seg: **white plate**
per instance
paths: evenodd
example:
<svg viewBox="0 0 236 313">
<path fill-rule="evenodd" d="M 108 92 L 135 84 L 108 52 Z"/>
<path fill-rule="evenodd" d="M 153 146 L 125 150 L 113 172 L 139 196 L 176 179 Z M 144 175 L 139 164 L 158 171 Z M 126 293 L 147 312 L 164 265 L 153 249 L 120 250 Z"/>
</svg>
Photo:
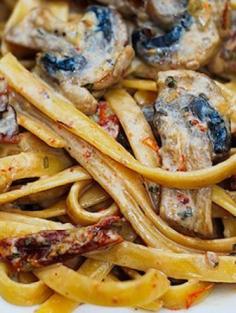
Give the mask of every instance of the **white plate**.
<svg viewBox="0 0 236 313">
<path fill-rule="evenodd" d="M 190 310 L 172 311 L 162 309 L 159 313 L 174 313 L 172 312 L 181 313 L 236 313 L 236 285 L 222 285 L 216 287 L 211 295 L 203 302 L 189 309 Z M 82 305 L 73 313 L 134 313 L 145 312 L 141 310 L 135 311 L 133 309 L 117 308 L 118 309 L 109 308 L 97 307 L 89 305 Z M 33 313 L 36 307 L 18 307 L 11 305 L 0 299 L 0 313 Z"/>
</svg>

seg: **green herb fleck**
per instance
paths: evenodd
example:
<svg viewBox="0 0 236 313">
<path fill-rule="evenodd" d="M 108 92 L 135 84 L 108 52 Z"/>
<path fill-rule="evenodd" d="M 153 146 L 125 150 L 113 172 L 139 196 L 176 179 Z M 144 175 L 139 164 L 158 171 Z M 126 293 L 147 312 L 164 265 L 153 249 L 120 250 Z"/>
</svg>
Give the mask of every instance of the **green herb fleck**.
<svg viewBox="0 0 236 313">
<path fill-rule="evenodd" d="M 19 253 L 15 252 L 17 253 L 12 253 L 11 257 L 12 259 L 16 259 L 20 257 L 20 253 Z"/>
<path fill-rule="evenodd" d="M 84 87 L 86 88 L 90 91 L 94 90 L 93 89 L 93 85 L 91 82 L 90 84 L 86 84 Z"/>
<path fill-rule="evenodd" d="M 157 193 L 159 191 L 159 187 L 156 185 L 150 185 L 148 188 L 149 192 L 153 193 Z"/>
<path fill-rule="evenodd" d="M 184 221 L 186 219 L 193 216 L 193 213 L 192 208 L 188 207 L 187 206 L 186 210 L 182 211 L 183 212 L 178 212 L 177 214 L 181 219 L 182 220 Z"/>
<path fill-rule="evenodd" d="M 26 246 L 28 246 L 32 244 L 32 239 L 30 238 L 26 238 L 24 242 Z"/>
<path fill-rule="evenodd" d="M 170 88 L 176 88 L 177 86 L 177 82 L 174 78 L 173 76 L 168 76 L 165 81 L 166 85 Z"/>
</svg>

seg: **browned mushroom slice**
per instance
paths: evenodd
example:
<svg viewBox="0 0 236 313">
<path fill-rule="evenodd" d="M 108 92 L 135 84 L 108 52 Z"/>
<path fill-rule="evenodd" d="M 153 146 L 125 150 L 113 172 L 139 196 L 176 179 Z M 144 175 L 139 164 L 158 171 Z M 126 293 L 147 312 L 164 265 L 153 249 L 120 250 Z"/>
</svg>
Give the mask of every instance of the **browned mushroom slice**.
<svg viewBox="0 0 236 313">
<path fill-rule="evenodd" d="M 208 12 L 206 13 L 199 9 L 194 15 L 187 10 L 180 17 L 176 19 L 176 23 L 164 34 L 147 27 L 138 29 L 133 33 L 132 40 L 134 48 L 138 56 L 150 65 L 155 66 L 158 70 L 179 69 L 197 69 L 201 66 L 207 64 L 218 48 L 220 41 L 220 37 L 214 16 L 212 7 L 209 3 Z"/>
<path fill-rule="evenodd" d="M 156 104 L 156 114 L 154 120 L 154 124 L 161 138 L 162 146 L 160 152 L 162 160 L 162 167 L 170 171 L 189 171 L 208 167 L 212 165 L 211 158 L 211 146 L 208 138 L 206 134 L 206 129 L 202 132 L 193 125 L 194 131 L 191 131 L 190 124 L 186 123 L 181 111 L 189 104 L 190 99 L 183 97 L 167 103 L 165 99 L 159 99 Z M 211 188 L 204 188 L 196 191 L 171 189 L 167 188 L 162 188 L 161 195 L 160 214 L 166 220 L 175 228 L 185 233 L 193 235 L 195 233 L 200 234 L 207 237 L 212 235 L 211 208 Z M 184 106 L 179 107 L 179 102 Z M 191 120 L 195 120 L 192 116 Z"/>
<path fill-rule="evenodd" d="M 99 0 L 97 1 L 103 4 L 109 5 L 112 7 L 113 7 L 122 13 L 122 14 L 130 16 L 137 15 L 135 16 L 143 15 L 145 11 L 144 9 L 145 7 L 145 0 L 119 0 L 121 1 L 113 0 Z"/>
<path fill-rule="evenodd" d="M 59 20 L 48 11 L 44 9 L 33 10 L 20 24 L 10 30 L 6 36 L 7 40 L 16 44 L 30 47 L 38 51 L 42 51 L 38 58 L 37 74 L 57 85 L 62 92 L 84 112 L 88 114 L 93 114 L 96 110 L 96 101 L 88 91 L 104 89 L 117 82 L 121 79 L 130 64 L 134 54 L 131 46 L 127 45 L 128 37 L 126 26 L 118 13 L 113 9 L 102 6 L 89 6 L 79 23 L 73 25 L 64 23 Z"/>
<path fill-rule="evenodd" d="M 178 20 L 182 17 L 186 10 L 188 0 L 148 0 L 147 3 L 147 12 L 154 22 L 161 25 L 163 28 L 168 29 L 178 22 Z"/>
<path fill-rule="evenodd" d="M 75 228 L 68 230 L 49 230 L 22 237 L 17 237 L 0 240 L 0 257 L 2 261 L 10 263 L 15 270 L 20 271 L 31 271 L 34 269 L 55 263 L 64 261 L 69 258 L 99 249 L 104 248 L 119 243 L 123 240 L 113 227 L 120 219 L 119 217 L 109 217 L 98 223 L 98 224 L 83 228 Z"/>
<path fill-rule="evenodd" d="M 233 31 L 231 35 L 224 41 L 219 51 L 209 64 L 209 70 L 213 73 L 217 74 L 218 75 L 226 76 L 230 74 L 235 74 L 236 72 L 236 31 Z"/>
<path fill-rule="evenodd" d="M 215 156 L 229 152 L 230 146 L 230 131 L 227 123 L 218 111 L 219 106 L 225 101 L 219 89 L 214 82 L 202 74 L 186 71 L 171 71 L 159 73 L 159 84 L 160 92 L 155 107 L 156 111 L 153 124 L 161 139 L 162 146 L 160 152 L 162 159 L 162 167 L 170 171 L 190 171 L 210 167 Z M 180 190 L 176 189 L 162 188 L 160 211 L 161 216 L 176 229 L 184 233 L 191 235 L 197 234 L 204 237 L 212 237 L 214 233 L 212 222 L 211 211 L 212 202 L 211 197 L 212 192 L 211 187 L 194 190 Z"/>
<path fill-rule="evenodd" d="M 74 82 L 78 82 L 80 86 L 86 86 L 91 90 L 97 90 L 106 88 L 120 80 L 125 71 L 128 67 L 133 57 L 133 51 L 130 46 L 126 46 L 128 39 L 127 29 L 119 14 L 115 10 L 101 6 L 89 6 L 77 29 L 84 29 L 81 33 L 81 38 L 76 47 L 76 51 L 67 51 L 67 54 L 63 54 L 51 52 L 45 54 L 39 59 L 39 63 L 44 70 L 55 79 L 61 80 L 65 79 L 69 76 Z"/>
<path fill-rule="evenodd" d="M 13 107 L 10 105 L 8 87 L 6 82 L 4 79 L 0 78 L 0 142 L 3 143 L 13 143 L 17 142 L 17 134 L 19 133 L 19 129 L 16 118 L 16 113 Z"/>
</svg>

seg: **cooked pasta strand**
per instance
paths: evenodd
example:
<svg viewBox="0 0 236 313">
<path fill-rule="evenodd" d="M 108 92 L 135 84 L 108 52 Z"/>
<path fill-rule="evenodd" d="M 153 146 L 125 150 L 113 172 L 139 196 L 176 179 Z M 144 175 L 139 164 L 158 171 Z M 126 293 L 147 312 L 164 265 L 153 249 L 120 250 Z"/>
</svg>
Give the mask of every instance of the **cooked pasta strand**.
<svg viewBox="0 0 236 313">
<path fill-rule="evenodd" d="M 44 152 L 23 152 L 16 155 L 9 156 L 1 159 L 0 166 L 1 179 L 0 180 L 0 187 L 3 189 L 11 184 L 12 181 L 25 178 L 35 177 L 39 177 L 47 175 L 52 175 L 64 169 L 70 165 L 71 161 L 67 157 L 62 155 L 58 159 L 58 155 Z"/>
<path fill-rule="evenodd" d="M 142 165 L 138 162 L 120 145 L 100 127 L 79 111 L 69 101 L 57 94 L 48 86 L 35 76 L 29 72 L 18 62 L 14 56 L 9 54 L 0 60 L 0 70 L 11 86 L 41 111 L 59 124 L 96 147 L 104 153 L 119 162 L 139 173 L 153 181 L 168 187 L 177 188 L 198 188 L 211 185 L 217 183 L 230 176 L 236 172 L 236 155 L 231 156 L 229 159 L 219 164 L 206 169 L 188 172 L 171 172 L 158 168 L 149 168 Z M 121 90 L 116 90 L 116 96 L 114 100 L 119 106 L 119 102 L 122 101 L 125 91 Z"/>
<path fill-rule="evenodd" d="M 176 253 L 164 251 L 127 242 L 124 242 L 113 248 L 108 251 L 102 251 L 104 252 L 89 255 L 91 258 L 105 261 L 122 266 L 128 267 L 139 270 L 145 271 L 149 268 L 155 268 L 165 273 L 168 277 L 172 277 L 178 279 L 197 279 L 201 281 L 235 283 L 236 279 L 235 273 L 236 267 L 236 256 L 218 256 L 218 262 L 215 267 L 210 264 L 205 254 L 200 254 Z"/>
<path fill-rule="evenodd" d="M 212 283 L 200 282 L 196 280 L 189 280 L 189 281 L 183 284 L 175 286 L 171 286 L 168 290 L 166 294 L 162 297 L 162 299 L 164 303 L 164 307 L 173 310 L 187 309 L 201 301 L 211 292 L 214 286 Z"/>
<path fill-rule="evenodd" d="M 99 212 L 89 212 L 83 209 L 80 204 L 78 200 L 78 198 L 83 190 L 88 184 L 89 182 L 84 181 L 86 182 L 78 182 L 74 184 L 71 188 L 70 192 L 67 199 L 67 213 L 70 217 L 74 223 L 86 226 L 89 225 L 96 223 L 100 220 L 106 217 L 115 215 L 118 213 L 118 209 L 116 205 L 116 204 L 111 205 L 110 207 L 106 209 Z"/>
<path fill-rule="evenodd" d="M 60 200 L 60 201 L 48 208 L 37 211 L 30 211 L 22 210 L 17 208 L 7 207 L 7 208 L 3 206 L 0 210 L 2 210 L 6 212 L 24 215 L 25 216 L 35 217 L 43 219 L 47 219 L 55 217 L 62 216 L 66 214 L 66 205 L 64 200 Z"/>
<path fill-rule="evenodd" d="M 161 296 L 168 290 L 169 282 L 165 275 L 155 270 L 150 270 L 141 278 L 135 281 L 119 282 L 101 282 L 84 276 L 64 266 L 60 265 L 49 267 L 49 268 L 37 271 L 37 275 L 40 279 L 54 290 L 67 297 L 78 302 L 83 302 L 106 306 L 129 306 L 133 307 L 142 304 L 150 302 L 156 298 Z M 67 277 L 66 282 L 63 277 Z"/>
<path fill-rule="evenodd" d="M 143 90 L 152 91 L 157 91 L 157 85 L 155 81 L 147 80 L 128 79 L 126 79 L 121 82 L 121 83 L 123 87 L 127 88 Z"/>
<path fill-rule="evenodd" d="M 52 293 L 50 289 L 41 281 L 26 284 L 24 283 L 16 282 L 8 276 L 8 270 L 6 265 L 0 262 L 0 295 L 7 301 L 13 304 L 23 306 L 29 306 L 37 304 L 40 304 L 46 300 Z"/>
<path fill-rule="evenodd" d="M 10 202 L 25 196 L 36 193 L 46 190 L 54 188 L 60 186 L 72 183 L 76 181 L 90 179 L 90 176 L 81 167 L 77 166 L 78 167 L 73 167 L 65 170 L 57 174 L 47 178 L 43 178 L 37 181 L 32 183 L 28 183 L 24 188 L 9 191 L 0 195 L 0 202 L 1 204 Z"/>
<path fill-rule="evenodd" d="M 40 123 L 33 118 L 23 114 L 18 114 L 17 117 L 18 124 L 20 125 L 38 137 L 51 147 L 58 148 L 63 148 L 65 145 L 64 141 L 54 132 L 46 125 L 43 125 L 43 127 L 42 127 L 42 123 Z"/>
<path fill-rule="evenodd" d="M 212 199 L 215 203 L 223 208 L 234 216 L 236 216 L 236 203 L 224 189 L 218 186 L 214 186 L 213 191 Z"/>
<path fill-rule="evenodd" d="M 157 299 L 153 301 L 153 302 L 145 304 L 139 306 L 139 308 L 150 311 L 157 312 L 163 307 L 163 301 L 158 299 Z M 119 280 L 116 276 L 111 273 L 110 273 L 105 280 L 106 281 L 119 281 Z M 136 272 L 132 270 L 129 271 L 135 272 L 135 277 L 132 277 L 132 275 L 130 275 L 131 278 L 136 279 L 140 278 L 142 276 Z M 125 270 L 124 268 L 123 270 Z"/>
<path fill-rule="evenodd" d="M 109 195 L 98 185 L 93 185 L 80 197 L 79 202 L 82 208 L 88 208 L 103 202 L 109 199 Z"/>
</svg>

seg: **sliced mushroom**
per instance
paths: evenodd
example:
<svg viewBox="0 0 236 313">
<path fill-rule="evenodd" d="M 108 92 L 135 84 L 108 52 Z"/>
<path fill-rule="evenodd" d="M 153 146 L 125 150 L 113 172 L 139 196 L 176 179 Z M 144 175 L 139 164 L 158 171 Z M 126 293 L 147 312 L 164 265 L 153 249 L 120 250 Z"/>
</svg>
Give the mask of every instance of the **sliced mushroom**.
<svg viewBox="0 0 236 313">
<path fill-rule="evenodd" d="M 235 74 L 236 72 L 236 31 L 233 31 L 229 37 L 224 41 L 220 49 L 216 55 L 209 64 L 209 70 L 213 73 L 218 74 L 216 75 L 226 76 L 230 74 Z"/>
<path fill-rule="evenodd" d="M 147 8 L 147 12 L 149 15 L 153 20 L 155 22 L 160 25 L 165 29 L 168 29 L 177 23 L 178 21 L 183 15 L 186 11 L 188 1 L 186 0 L 148 0 L 146 8 Z"/>
<path fill-rule="evenodd" d="M 229 0 L 208 0 L 212 5 L 214 19 L 218 28 L 220 34 L 222 38 L 227 37 L 230 33 L 231 28 L 233 23 L 232 18 L 233 12 L 234 12 L 231 8 L 231 1 Z"/>
<path fill-rule="evenodd" d="M 227 75 L 236 73 L 236 26 L 235 28 L 236 22 L 236 12 L 231 10 L 230 9 L 230 4 L 228 0 L 223 0 L 221 8 L 221 18 L 218 23 L 223 37 L 224 38 L 223 42 L 219 48 L 218 51 L 212 59 L 208 67 L 211 72 L 218 75 L 227 77 Z"/>
<path fill-rule="evenodd" d="M 127 16 L 131 16 L 135 15 L 138 16 L 142 14 L 143 15 L 145 11 L 144 9 L 145 5 L 145 0 L 119 0 L 121 1 L 113 0 L 98 0 L 98 2 L 108 5 L 109 5 L 115 8 L 123 14 Z"/>
<path fill-rule="evenodd" d="M 160 151 L 162 162 L 162 167 L 170 171 L 190 171 L 210 167 L 215 156 L 227 153 L 230 148 L 230 131 L 227 121 L 219 112 L 222 105 L 226 102 L 218 86 L 205 75 L 188 71 L 168 71 L 159 74 L 158 84 L 160 92 L 155 107 L 156 112 L 154 117 L 153 124 L 160 137 L 162 145 Z M 180 190 L 176 189 L 162 188 L 160 208 L 160 214 L 171 226 L 186 234 L 191 235 L 197 234 L 203 237 L 214 237 L 214 231 L 212 221 L 211 210 L 212 202 L 211 198 L 212 192 L 211 187 L 194 190 Z"/>
<path fill-rule="evenodd" d="M 96 110 L 96 101 L 88 91 L 101 90 L 119 81 L 130 64 L 134 54 L 131 46 L 127 45 L 128 37 L 126 26 L 117 12 L 113 9 L 102 6 L 95 5 L 88 7 L 80 23 L 64 23 L 53 16 L 51 12 L 44 9 L 38 9 L 34 10 L 18 25 L 9 31 L 6 37 L 7 40 L 16 44 L 30 47 L 37 51 L 43 51 L 38 55 L 37 65 L 37 73 L 54 84 L 59 86 L 59 88 L 79 109 L 88 114 L 93 114 Z"/>
<path fill-rule="evenodd" d="M 0 143 L 13 143 L 17 141 L 17 136 L 16 136 L 19 132 L 19 128 L 17 123 L 16 114 L 15 110 L 14 110 L 13 106 L 10 105 L 9 97 L 8 88 L 6 81 L 4 79 L 0 78 Z"/>
<path fill-rule="evenodd" d="M 176 19 L 176 23 L 165 33 L 158 31 L 154 32 L 152 28 L 141 28 L 135 31 L 132 36 L 133 45 L 137 55 L 150 65 L 154 66 L 159 70 L 176 69 L 180 69 L 184 68 L 197 70 L 200 66 L 207 64 L 212 56 L 215 54 L 220 42 L 220 37 L 213 12 L 212 6 L 209 3 L 209 13 L 206 18 L 201 9 L 199 10 L 193 15 L 186 11 Z M 168 1 L 166 5 L 166 12 L 168 11 L 167 4 L 171 6 L 172 1 Z M 161 18 L 160 23 L 163 22 Z"/>
</svg>

